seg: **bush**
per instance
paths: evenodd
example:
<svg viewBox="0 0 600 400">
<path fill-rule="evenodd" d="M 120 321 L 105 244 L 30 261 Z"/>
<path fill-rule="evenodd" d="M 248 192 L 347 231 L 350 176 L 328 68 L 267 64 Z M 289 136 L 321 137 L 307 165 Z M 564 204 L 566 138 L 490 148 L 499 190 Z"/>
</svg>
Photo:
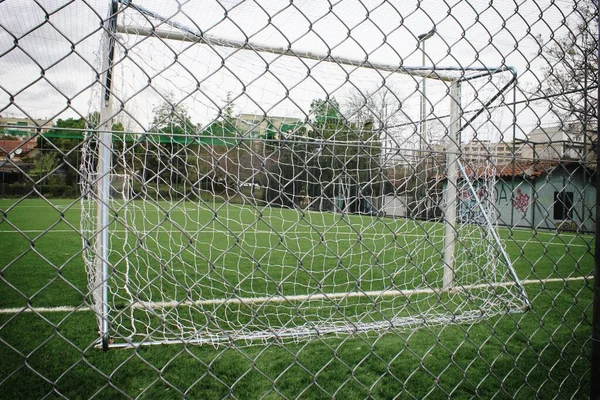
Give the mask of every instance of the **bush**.
<svg viewBox="0 0 600 400">
<path fill-rule="evenodd" d="M 32 185 L 30 184 L 14 183 L 10 184 L 6 183 L 0 183 L 0 196 L 5 198 L 16 197 L 22 197 L 30 193 L 32 189 Z"/>
<path fill-rule="evenodd" d="M 79 194 L 78 186 L 73 185 L 57 184 L 51 185 L 34 185 L 30 183 L 11 183 L 13 184 L 2 183 L 0 186 L 0 197 L 9 198 L 15 198 L 29 196 L 36 196 L 40 193 L 43 197 L 56 198 L 76 198 Z"/>
<path fill-rule="evenodd" d="M 38 191 L 45 197 L 61 198 L 74 198 L 78 196 L 78 191 L 75 186 L 65 185 L 60 185 L 45 185 L 38 187 Z"/>
</svg>

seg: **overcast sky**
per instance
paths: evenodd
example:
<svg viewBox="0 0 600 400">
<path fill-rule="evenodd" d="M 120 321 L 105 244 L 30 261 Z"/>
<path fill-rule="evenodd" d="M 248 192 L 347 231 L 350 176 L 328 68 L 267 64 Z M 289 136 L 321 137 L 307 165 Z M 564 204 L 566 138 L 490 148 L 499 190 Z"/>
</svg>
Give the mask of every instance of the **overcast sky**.
<svg viewBox="0 0 600 400">
<path fill-rule="evenodd" d="M 422 56 L 416 37 L 434 28 L 437 32 L 426 42 L 427 66 L 470 68 L 512 66 L 518 70 L 520 87 L 524 90 L 534 86 L 545 64 L 540 52 L 539 36 L 547 43 L 553 31 L 565 33 L 561 27 L 570 17 L 572 1 L 515 1 L 511 0 L 483 1 L 424 1 L 338 0 L 254 1 L 212 0 L 208 1 L 136 0 L 137 4 L 176 23 L 215 38 L 240 41 L 262 46 L 290 48 L 299 55 L 306 52 L 394 66 L 419 66 Z M 123 34 L 118 34 L 114 91 L 130 117 L 127 122 L 132 131 L 146 129 L 161 98 L 167 95 L 186 106 L 194 122 L 206 124 L 215 119 L 229 92 L 235 100 L 235 111 L 304 118 L 313 99 L 334 96 L 343 106 L 354 91 L 372 91 L 385 85 L 397 92 L 406 118 L 418 120 L 420 79 L 411 76 L 264 53 Z M 101 63 L 102 18 L 108 15 L 109 1 L 39 0 L 6 0 L 0 4 L 0 115 L 24 115 L 51 120 L 88 114 L 99 107 L 99 91 L 95 83 Z M 538 122 L 551 124 L 542 107 L 529 108 L 518 106 L 518 136 L 528 133 Z M 444 100 L 447 84 L 432 82 L 428 84 L 428 108 L 435 116 L 448 113 L 449 103 Z M 120 16 L 119 25 L 177 30 L 132 9 L 126 9 Z M 511 110 L 506 108 L 500 118 L 508 124 L 512 119 Z M 481 89 L 483 97 L 492 95 L 491 85 Z"/>
</svg>

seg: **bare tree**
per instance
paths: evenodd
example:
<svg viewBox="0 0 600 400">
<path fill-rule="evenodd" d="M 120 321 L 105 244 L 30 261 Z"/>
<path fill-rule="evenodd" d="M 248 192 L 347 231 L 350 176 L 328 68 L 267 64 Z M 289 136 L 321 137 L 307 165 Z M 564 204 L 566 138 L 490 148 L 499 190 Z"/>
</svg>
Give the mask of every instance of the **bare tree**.
<svg viewBox="0 0 600 400">
<path fill-rule="evenodd" d="M 403 122 L 407 119 L 402 109 L 402 102 L 398 96 L 399 91 L 384 85 L 374 89 L 363 91 L 356 90 L 350 93 L 346 105 L 346 117 L 350 120 L 360 125 L 371 123 L 376 131 L 384 131 L 388 128 L 392 128 Z"/>
<path fill-rule="evenodd" d="M 384 85 L 364 91 L 355 90 L 349 94 L 345 107 L 345 116 L 359 126 L 368 126 L 372 127 L 374 137 L 383 145 L 382 154 L 385 159 L 393 158 L 400 149 L 410 149 L 415 147 L 418 143 L 413 124 L 406 123 L 409 119 L 402 108 L 402 102 L 399 96 L 399 91 L 390 85 Z"/>
<path fill-rule="evenodd" d="M 561 122 L 565 130 L 577 131 L 585 134 L 584 138 L 590 143 L 597 128 L 597 114 L 598 98 L 597 94 L 598 76 L 598 10 L 595 4 L 588 0 L 582 0 L 573 3 L 573 8 L 566 19 L 565 32 L 562 36 L 558 35 L 545 43 L 539 38 L 542 45 L 542 56 L 547 66 L 543 70 L 543 75 L 539 82 L 538 94 L 543 97 L 548 98 L 551 110 Z"/>
</svg>

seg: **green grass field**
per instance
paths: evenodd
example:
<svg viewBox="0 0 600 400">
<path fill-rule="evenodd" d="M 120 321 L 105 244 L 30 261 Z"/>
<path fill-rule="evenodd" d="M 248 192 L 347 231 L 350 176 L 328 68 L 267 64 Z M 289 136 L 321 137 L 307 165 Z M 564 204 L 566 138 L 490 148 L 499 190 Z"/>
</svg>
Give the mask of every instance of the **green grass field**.
<svg viewBox="0 0 600 400">
<path fill-rule="evenodd" d="M 338 398 L 397 397 L 470 398 L 477 395 L 486 398 L 577 397 L 585 396 L 589 379 L 588 341 L 591 333 L 592 283 L 584 278 L 593 272 L 593 236 L 504 228 L 499 230 L 518 275 L 524 282 L 533 309 L 524 314 L 504 314 L 473 324 L 425 326 L 419 329 L 323 338 L 286 344 L 272 342 L 240 347 L 238 343 L 227 346 L 168 345 L 102 352 L 94 347 L 98 339 L 96 317 L 87 307 L 87 277 L 82 258 L 82 238 L 79 233 L 80 205 L 78 201 L 33 199 L 20 201 L 0 199 L 0 310 L 0 393 L 7 398 L 67 397 L 71 398 L 110 397 L 173 398 L 185 395 L 191 398 Z M 181 301 L 189 295 L 184 291 L 175 293 L 173 287 L 186 287 L 208 298 L 228 298 L 234 289 L 243 297 L 281 291 L 284 295 L 308 293 L 321 285 L 332 291 L 354 290 L 347 283 L 360 281 L 368 291 L 381 289 L 391 282 L 403 289 L 416 284 L 414 271 L 397 276 L 390 262 L 413 255 L 413 239 L 420 231 L 434 232 L 432 223 L 354 216 L 314 213 L 213 204 L 212 212 L 182 203 L 128 215 L 114 206 L 119 220 L 111 229 L 124 232 L 133 224 L 156 240 L 140 245 L 137 237 L 116 236 L 114 245 L 121 250 L 110 257 L 116 271 L 122 271 L 128 260 L 143 264 L 150 275 L 143 277 L 152 282 L 143 293 L 155 302 L 162 291 Z M 423 275 L 434 286 L 441 276 L 431 262 L 440 256 L 436 238 L 430 237 L 431 246 L 423 251 L 428 268 Z M 8 309 L 24 307 L 75 307 L 76 311 L 48 312 L 17 312 Z M 128 304 L 120 289 L 115 289 L 116 304 Z M 480 256 L 483 250 L 470 253 L 466 247 L 459 252 L 465 257 Z"/>
</svg>

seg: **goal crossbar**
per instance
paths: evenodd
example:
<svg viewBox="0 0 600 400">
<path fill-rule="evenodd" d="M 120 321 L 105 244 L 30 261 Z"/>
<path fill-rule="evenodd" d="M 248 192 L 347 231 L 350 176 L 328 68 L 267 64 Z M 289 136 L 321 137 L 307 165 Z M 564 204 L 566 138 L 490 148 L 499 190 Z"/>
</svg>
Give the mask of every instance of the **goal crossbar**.
<svg viewBox="0 0 600 400">
<path fill-rule="evenodd" d="M 135 10 L 147 17 L 155 19 L 176 30 L 170 30 L 151 27 L 117 25 L 115 30 L 119 33 L 195 43 L 244 50 L 250 50 L 319 61 L 331 62 L 337 64 L 389 72 L 399 73 L 448 82 L 466 81 L 500 73 L 509 72 L 514 76 L 509 86 L 513 83 L 516 76 L 516 70 L 511 66 L 488 67 L 459 67 L 437 66 L 433 67 L 421 66 L 409 66 L 385 64 L 371 61 L 366 57 L 362 60 L 312 52 L 294 50 L 291 46 L 285 47 L 277 47 L 237 40 L 220 38 L 200 32 L 173 21 L 163 16 L 129 0 L 119 0 L 122 4 Z M 457 77 L 453 77 L 448 74 L 452 72 L 459 73 Z"/>
</svg>

